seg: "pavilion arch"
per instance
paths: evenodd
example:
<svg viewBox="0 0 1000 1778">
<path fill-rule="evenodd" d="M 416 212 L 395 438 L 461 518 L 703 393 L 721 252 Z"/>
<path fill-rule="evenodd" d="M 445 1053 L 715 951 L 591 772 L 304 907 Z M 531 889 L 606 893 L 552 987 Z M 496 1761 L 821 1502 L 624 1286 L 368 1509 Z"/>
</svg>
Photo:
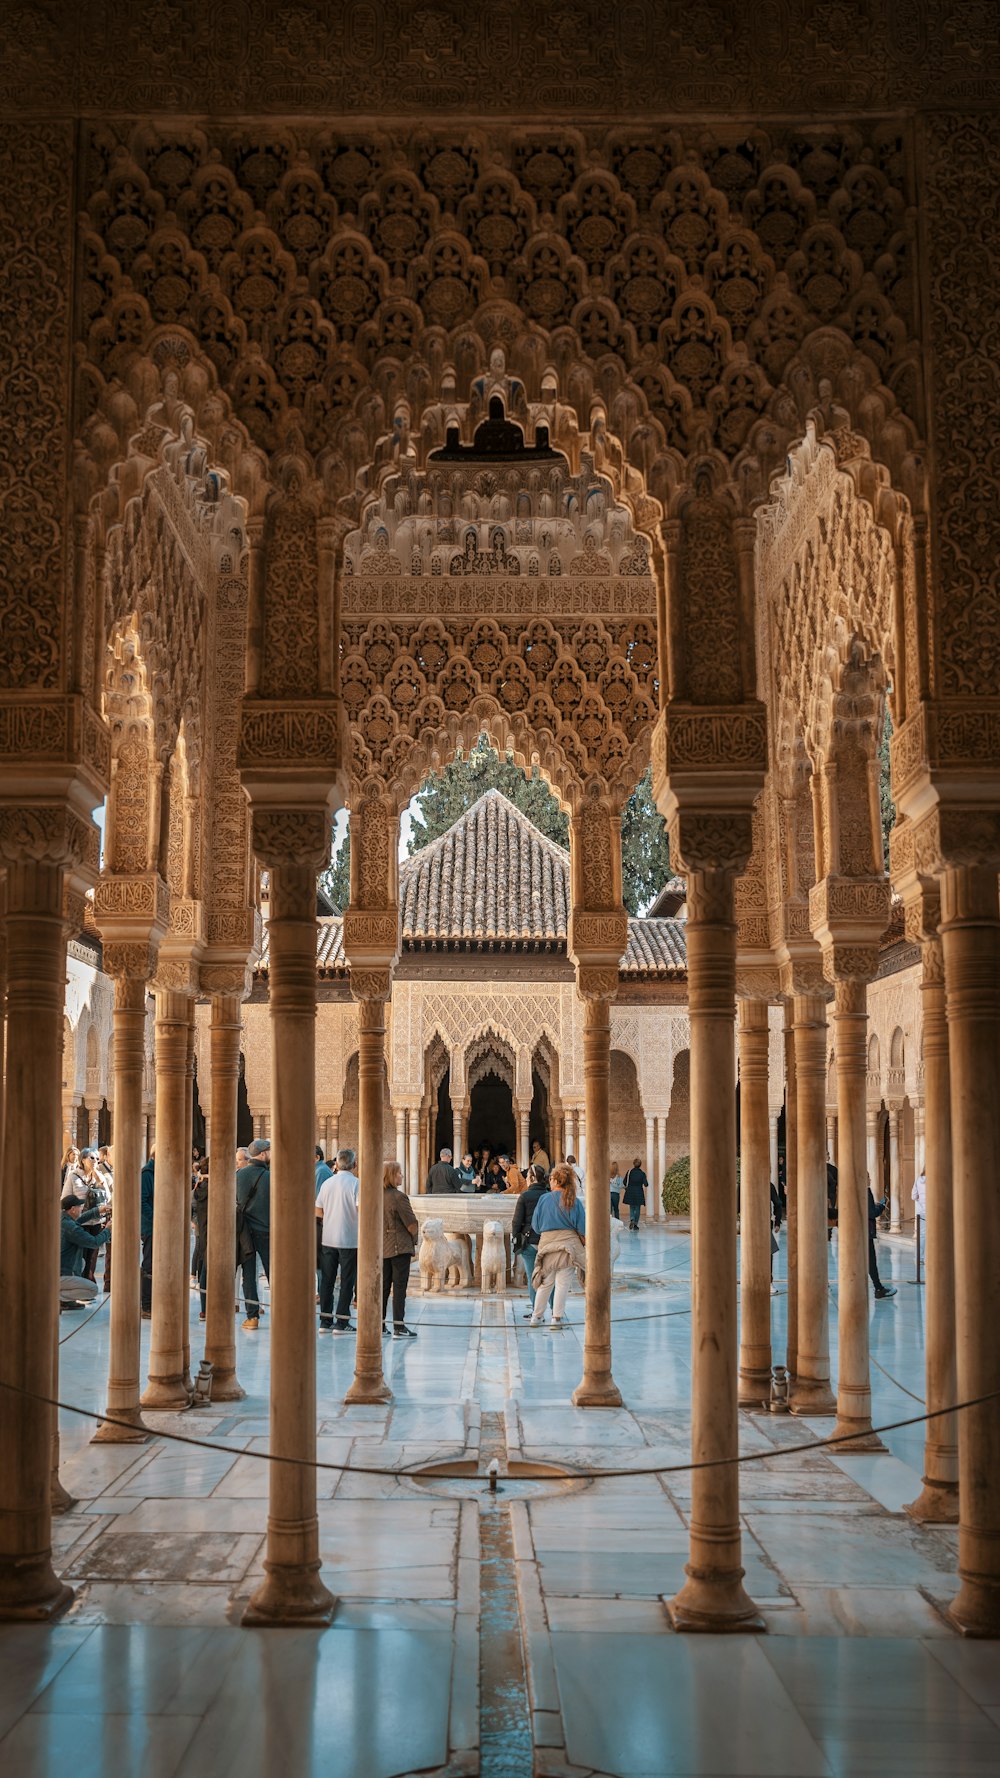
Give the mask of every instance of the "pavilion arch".
<svg viewBox="0 0 1000 1778">
<path fill-rule="evenodd" d="M 610 1057 L 610 1145 L 612 1158 L 618 1161 L 623 1174 L 638 1155 L 642 1165 L 647 1152 L 645 1115 L 640 1093 L 640 1073 L 638 1064 L 632 1053 L 613 1042 Z"/>
<path fill-rule="evenodd" d="M 905 1069 L 905 1039 L 903 1029 L 897 1026 L 894 1030 L 890 1042 L 890 1057 L 889 1064 L 892 1068 L 901 1070 Z"/>
</svg>

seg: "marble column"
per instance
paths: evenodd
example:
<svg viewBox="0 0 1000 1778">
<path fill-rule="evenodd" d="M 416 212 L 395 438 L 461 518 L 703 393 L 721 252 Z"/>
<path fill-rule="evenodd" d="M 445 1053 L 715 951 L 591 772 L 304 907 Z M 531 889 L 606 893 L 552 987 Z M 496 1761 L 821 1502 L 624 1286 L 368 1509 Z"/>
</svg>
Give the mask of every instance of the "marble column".
<svg viewBox="0 0 1000 1778">
<path fill-rule="evenodd" d="M 769 1133 L 769 1183 L 773 1183 L 777 1190 L 778 1178 L 778 1125 L 780 1113 L 771 1111 L 768 1119 Z"/>
<path fill-rule="evenodd" d="M 565 1115 L 565 1152 L 567 1156 L 572 1155 L 578 1159 L 575 1130 L 576 1122 L 576 1114 L 573 1108 L 567 1108 Z"/>
<path fill-rule="evenodd" d="M 880 1112 L 878 1107 L 868 1106 L 866 1110 L 866 1167 L 872 1192 L 877 1203 L 880 1196 L 879 1135 Z"/>
<path fill-rule="evenodd" d="M 408 1176 L 406 1183 L 408 1193 L 412 1196 L 420 1192 L 421 1184 L 419 1170 L 419 1112 L 417 1107 L 411 1106 L 408 1112 L 408 1153 L 409 1157 Z"/>
<path fill-rule="evenodd" d="M 656 1216 L 660 1216 L 662 1208 L 662 1190 L 663 1182 L 667 1169 L 667 1114 L 661 1114 L 658 1119 L 658 1167 L 655 1196 L 656 1202 Z"/>
<path fill-rule="evenodd" d="M 838 1102 L 838 1372 L 836 1437 L 850 1435 L 852 1443 L 843 1450 L 882 1450 L 882 1441 L 872 1432 L 869 1348 L 869 1304 L 866 1136 L 867 990 L 864 979 L 846 978 L 835 982 L 834 1025 Z"/>
<path fill-rule="evenodd" d="M 577 1114 L 577 1159 L 581 1169 L 586 1176 L 587 1170 L 588 1139 L 590 1134 L 589 1120 L 584 1111 Z"/>
<path fill-rule="evenodd" d="M 210 1153 L 206 1287 L 205 1359 L 213 1364 L 212 1402 L 241 1400 L 246 1395 L 237 1378 L 234 1297 L 235 1162 L 241 1021 L 241 996 L 238 992 L 214 993 L 211 1002 L 210 1053 L 213 1144 Z"/>
<path fill-rule="evenodd" d="M 590 1139 L 585 1177 L 586 1217 L 586 1262 L 583 1376 L 571 1399 L 577 1407 L 618 1407 L 622 1399 L 612 1374 L 611 1319 L 610 1220 L 608 1185 L 610 1174 L 610 1006 L 605 998 L 584 998 L 583 1063 L 587 1127 Z"/>
<path fill-rule="evenodd" d="M 900 1148 L 900 1109 L 896 1107 L 889 1107 L 889 1181 L 890 1203 L 890 1233 L 897 1233 L 901 1231 L 901 1203 L 900 1199 L 901 1181 Z"/>
<path fill-rule="evenodd" d="M 826 1122 L 827 1138 L 827 1160 L 836 1167 L 837 1163 L 837 1117 L 828 1115 Z"/>
<path fill-rule="evenodd" d="M 530 1119 L 530 1108 L 519 1104 L 518 1111 L 518 1163 L 521 1170 L 525 1171 L 530 1163 L 530 1141 L 529 1137 Z"/>
<path fill-rule="evenodd" d="M 72 1602 L 73 1590 L 60 1581 L 53 1570 L 50 1483 L 54 1413 L 43 1398 L 52 1398 L 57 1375 L 54 1360 L 58 1326 L 59 1138 L 66 955 L 62 865 L 13 859 L 7 863 L 7 1027 L 2 1240 L 0 1244 L 0 1298 L 4 1305 L 4 1327 L 0 1347 L 0 1386 L 0 1426 L 0 1621 L 53 1619 Z"/>
<path fill-rule="evenodd" d="M 834 1414 L 836 1405 L 830 1386 L 826 1152 L 825 1137 L 826 1049 L 827 1039 L 826 1000 L 821 992 L 795 994 L 794 1015 L 797 1111 L 797 1364 L 790 1406 L 794 1413 L 817 1415 Z"/>
<path fill-rule="evenodd" d="M 190 1159 L 187 1056 L 193 1006 L 191 993 L 157 985 L 155 1051 L 157 1104 L 157 1137 L 154 1180 L 152 1320 L 147 1382 L 140 1404 L 147 1409 L 184 1409 L 190 1404 L 185 1378 L 185 1351 L 189 1321 L 189 1257 L 185 1233 L 190 1217 Z"/>
<path fill-rule="evenodd" d="M 402 1170 L 405 1178 L 407 1167 L 406 1109 L 397 1107 L 394 1111 L 396 1138 L 396 1159 Z"/>
<path fill-rule="evenodd" d="M 271 868 L 271 902 L 269 923 L 272 1114 L 271 1187 L 270 1449 L 273 1457 L 296 1460 L 270 1464 L 265 1577 L 254 1592 L 242 1620 L 244 1624 L 329 1623 L 336 1603 L 320 1577 L 316 1471 L 317 1449 L 315 1291 L 316 1245 L 314 1142 L 316 1002 L 316 863 L 280 863 L 282 836 L 280 827 L 265 858 Z M 297 830 L 291 817 L 287 826 L 293 841 Z M 257 816 L 255 812 L 255 841 L 260 856 Z"/>
<path fill-rule="evenodd" d="M 453 1161 L 456 1166 L 460 1165 L 465 1143 L 464 1106 L 462 1100 L 452 1100 L 453 1120 Z"/>
<path fill-rule="evenodd" d="M 647 1116 L 645 1120 L 646 1138 L 646 1172 L 650 1187 L 647 1208 L 647 1219 L 654 1215 L 654 1201 L 657 1197 L 656 1180 L 656 1152 L 655 1117 Z"/>
<path fill-rule="evenodd" d="M 956 1366 L 955 1239 L 952 1194 L 951 1112 L 948 1027 L 946 1018 L 943 957 L 940 936 L 923 938 L 921 987 L 925 1092 L 926 1193 L 924 1325 L 925 1329 L 926 1401 L 929 1412 L 938 1412 L 958 1400 Z M 905 1510 L 918 1522 L 955 1523 L 959 1515 L 959 1415 L 944 1415 L 926 1422 L 922 1493 Z"/>
<path fill-rule="evenodd" d="M 744 1589 L 739 1508 L 737 1353 L 736 1202 L 736 1135 L 733 1030 L 735 1015 L 736 935 L 733 876 L 726 870 L 689 872 L 687 937 L 690 1032 L 690 1128 L 692 1184 L 692 1460 L 719 1466 L 692 1471 L 687 1580 L 667 1608 L 675 1629 L 704 1631 L 761 1629 L 763 1620 Z"/>
<path fill-rule="evenodd" d="M 769 1400 L 771 1373 L 770 1279 L 770 1191 L 768 1133 L 768 1007 L 766 1002 L 743 999 L 739 1003 L 740 1135 L 740 1333 L 738 1383 L 739 1405 L 757 1408 Z"/>
<path fill-rule="evenodd" d="M 360 1188 L 357 1292 L 357 1328 L 355 1374 L 345 1398 L 348 1403 L 381 1403 L 393 1399 L 384 1378 L 382 1360 L 382 1288 L 384 1125 L 384 1046 L 386 1013 L 384 999 L 366 996 L 358 1000 L 359 1030 L 359 1174 Z M 389 977 L 386 971 L 385 994 L 389 993 Z"/>
<path fill-rule="evenodd" d="M 785 1159 L 786 1163 L 785 1189 L 786 1203 L 785 1236 L 787 1295 L 786 1366 L 790 1381 L 795 1378 L 798 1361 L 798 1223 L 797 1082 L 793 998 L 788 996 L 784 1004 L 785 1099 L 786 1139 Z"/>
<path fill-rule="evenodd" d="M 948 1615 L 968 1636 L 1000 1637 L 1000 1343 L 993 1330 L 1000 1273 L 1000 1197 L 996 1175 L 1000 1143 L 1000 928 L 996 867 L 965 866 L 946 869 L 941 879 L 941 922 L 949 1047 L 953 1186 L 955 1227 L 957 1391 L 960 1401 L 994 1397 L 961 1414 L 959 1441 L 959 1592 Z"/>
<path fill-rule="evenodd" d="M 180 1236 L 183 1252 L 183 1272 L 186 1298 L 183 1325 L 184 1380 L 190 1396 L 192 1390 L 190 1321 L 191 1317 L 191 1261 L 193 1249 L 192 1213 L 191 1206 L 193 1134 L 193 1109 L 195 1070 L 195 1002 L 192 996 L 189 1005 L 185 1066 L 186 1083 L 185 1092 L 185 1131 L 184 1142 L 186 1187 L 181 1218 Z"/>
<path fill-rule="evenodd" d="M 155 955 L 146 953 L 147 968 L 131 975 L 120 953 L 126 948 L 104 945 L 104 968 L 114 976 L 114 1075 L 115 1114 L 113 1234 L 111 1249 L 112 1278 L 107 1413 L 113 1418 L 100 1423 L 91 1442 L 144 1442 L 148 1435 L 140 1414 L 140 1177 L 145 1158 L 142 1100 L 145 1059 L 144 1042 L 148 975 L 155 967 Z M 127 947 L 141 954 L 143 947 Z"/>
</svg>

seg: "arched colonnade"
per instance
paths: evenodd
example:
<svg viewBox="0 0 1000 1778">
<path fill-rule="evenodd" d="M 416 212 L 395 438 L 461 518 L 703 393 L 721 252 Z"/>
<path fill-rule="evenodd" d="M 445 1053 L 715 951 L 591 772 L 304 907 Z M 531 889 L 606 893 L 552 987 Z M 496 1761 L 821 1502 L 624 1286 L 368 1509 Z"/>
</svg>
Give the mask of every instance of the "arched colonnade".
<svg viewBox="0 0 1000 1778">
<path fill-rule="evenodd" d="M 905 271 L 915 173 L 897 131 L 844 129 L 832 159 L 799 132 L 750 132 L 741 148 L 706 131 L 532 141 L 523 129 L 492 132 L 493 171 L 481 144 L 427 158 L 424 135 L 359 142 L 302 127 L 250 146 L 238 129 L 91 125 L 82 160 L 54 125 L 21 130 L 7 145 L 32 321 L 13 313 L 10 351 L 30 369 L 31 426 L 13 444 L 24 515 L 12 554 L 2 822 L 7 988 L 3 1281 L 12 1332 L 0 1355 L 7 1450 L 0 1504 L 0 1611 L 44 1616 L 66 1599 L 52 1566 L 48 1476 L 56 1298 L 52 1276 L 65 943 L 90 885 L 114 992 L 118 1169 L 109 1413 L 141 1438 L 141 1410 L 184 1406 L 189 1373 L 184 1242 L 196 999 L 209 999 L 212 1146 L 233 1150 L 241 1005 L 260 944 L 261 876 L 268 876 L 274 1192 L 271 1453 L 301 1461 L 272 1469 L 266 1571 L 247 1621 L 324 1619 L 315 1498 L 314 1226 L 308 1191 L 316 1110 L 316 873 L 326 859 L 334 809 L 351 806 L 352 882 L 342 941 L 357 1015 L 362 1218 L 356 1401 L 384 1399 L 378 1269 L 386 1014 L 399 950 L 398 813 L 428 768 L 484 728 L 526 762 L 536 758 L 571 818 L 570 952 L 579 999 L 590 1234 L 582 1406 L 614 1404 L 606 1209 L 612 1016 L 627 931 L 621 900 L 620 809 L 649 759 L 676 866 L 686 874 L 693 1188 L 693 1451 L 723 1466 L 694 1473 L 688 1580 L 670 1609 L 678 1627 L 754 1626 L 740 1558 L 736 1404 L 760 1379 L 736 1360 L 735 1114 L 716 1084 L 729 1076 L 738 997 L 744 1211 L 743 1347 L 759 1351 L 769 1159 L 768 1006 L 781 1001 L 792 1143 L 793 1405 L 870 1441 L 864 1229 L 867 994 L 889 908 L 878 821 L 877 757 L 887 697 L 893 712 L 894 878 L 923 957 L 927 1173 L 941 1184 L 927 1230 L 937 1286 L 927 1306 L 933 1401 L 991 1393 L 1000 1360 L 976 1335 L 1000 1253 L 1000 1222 L 981 1194 L 996 1159 L 1000 819 L 989 769 L 995 597 L 952 470 L 975 427 L 963 406 L 963 327 L 932 297 L 921 339 Z M 992 1400 L 962 1418 L 959 1623 L 982 1634 L 1000 1621 L 1000 1410 Z M 149 1380 L 140 1401 L 136 1280 L 146 992 L 156 993 L 157 1273 Z M 842 1182 L 839 1397 L 829 1390 L 824 1175 L 831 996 Z M 927 180 L 932 281 L 970 223 L 944 136 L 930 132 L 920 175 Z M 210 1280 L 206 1345 L 221 1396 L 236 1395 L 231 1278 Z M 954 1495 L 954 1431 L 928 1443 L 928 1497 Z M 231 1241 L 231 1202 L 214 1192 L 209 1244 Z M 104 869 L 90 813 L 108 795 Z M 81 192 L 84 221 L 74 242 L 63 193 Z"/>
</svg>

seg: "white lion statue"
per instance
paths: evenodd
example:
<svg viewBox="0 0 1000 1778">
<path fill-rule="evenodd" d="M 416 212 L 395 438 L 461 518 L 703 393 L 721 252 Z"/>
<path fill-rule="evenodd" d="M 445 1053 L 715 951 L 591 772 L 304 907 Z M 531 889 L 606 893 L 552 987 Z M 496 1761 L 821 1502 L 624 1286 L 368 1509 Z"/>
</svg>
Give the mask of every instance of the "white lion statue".
<svg viewBox="0 0 1000 1778">
<path fill-rule="evenodd" d="M 422 1287 L 425 1292 L 438 1291 L 447 1288 L 464 1288 L 471 1283 L 467 1252 L 463 1242 L 445 1235 L 443 1220 L 434 1216 L 423 1221 L 418 1258 Z"/>
<path fill-rule="evenodd" d="M 506 1256 L 503 1224 L 498 1221 L 492 1220 L 484 1223 L 482 1249 L 481 1270 L 482 1290 L 484 1295 L 488 1293 L 506 1294 Z"/>
</svg>

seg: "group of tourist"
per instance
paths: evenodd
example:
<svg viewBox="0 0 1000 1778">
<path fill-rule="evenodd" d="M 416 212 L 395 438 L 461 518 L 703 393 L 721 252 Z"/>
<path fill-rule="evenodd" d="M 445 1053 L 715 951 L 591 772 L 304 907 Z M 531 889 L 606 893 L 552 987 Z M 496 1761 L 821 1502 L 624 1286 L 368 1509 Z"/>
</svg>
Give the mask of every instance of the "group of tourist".
<svg viewBox="0 0 1000 1778">
<path fill-rule="evenodd" d="M 460 1166 L 455 1166 L 453 1151 L 450 1147 L 443 1147 L 436 1162 L 429 1169 L 425 1184 L 425 1193 L 456 1194 L 521 1193 L 526 1189 L 527 1178 L 513 1158 L 502 1152 L 494 1153 L 488 1148 L 463 1154 Z M 532 1142 L 531 1164 L 539 1164 L 548 1172 L 550 1164 L 549 1158 L 541 1143 L 536 1140 Z"/>
<path fill-rule="evenodd" d="M 114 1179 L 109 1146 L 80 1149 L 72 1145 L 66 1150 L 61 1164 L 60 1295 L 63 1305 L 72 1309 L 93 1300 L 99 1293 L 96 1277 L 98 1253 L 105 1251 L 103 1290 L 111 1292 L 111 1228 Z"/>
</svg>

